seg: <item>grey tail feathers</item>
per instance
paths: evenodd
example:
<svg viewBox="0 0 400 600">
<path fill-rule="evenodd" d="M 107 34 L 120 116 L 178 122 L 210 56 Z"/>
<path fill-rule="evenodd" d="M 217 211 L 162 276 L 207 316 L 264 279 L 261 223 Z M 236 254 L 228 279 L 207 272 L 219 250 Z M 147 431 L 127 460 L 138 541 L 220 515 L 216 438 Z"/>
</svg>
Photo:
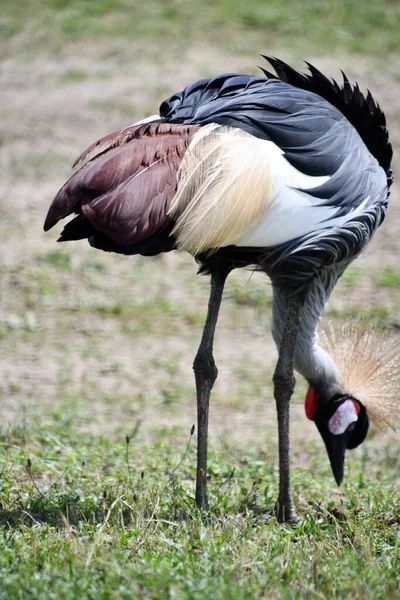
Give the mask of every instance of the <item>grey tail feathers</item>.
<svg viewBox="0 0 400 600">
<path fill-rule="evenodd" d="M 391 163 L 393 152 L 387 128 L 385 115 L 382 110 L 369 91 L 364 95 L 356 82 L 353 86 L 343 72 L 343 83 L 341 87 L 334 79 L 330 80 L 311 64 L 306 62 L 311 74 L 301 74 L 279 59 L 262 55 L 275 69 L 277 76 L 262 68 L 265 75 L 269 78 L 279 79 L 294 86 L 317 94 L 326 100 L 340 111 L 356 129 L 371 153 L 377 160 L 386 173 L 389 188 L 393 181 Z"/>
</svg>

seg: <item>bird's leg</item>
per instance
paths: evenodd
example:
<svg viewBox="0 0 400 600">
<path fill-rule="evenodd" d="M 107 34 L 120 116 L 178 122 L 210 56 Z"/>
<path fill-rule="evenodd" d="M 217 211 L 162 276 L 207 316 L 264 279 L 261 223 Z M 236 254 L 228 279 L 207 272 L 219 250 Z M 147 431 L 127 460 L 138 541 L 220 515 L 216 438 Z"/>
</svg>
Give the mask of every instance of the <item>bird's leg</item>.
<svg viewBox="0 0 400 600">
<path fill-rule="evenodd" d="M 207 316 L 199 348 L 193 364 L 196 382 L 197 398 L 197 409 L 198 425 L 197 434 L 198 438 L 197 449 L 196 493 L 195 499 L 197 508 L 208 510 L 208 504 L 206 483 L 207 469 L 207 450 L 208 428 L 209 401 L 211 390 L 218 374 L 213 355 L 213 339 L 225 282 L 231 269 L 213 271 L 211 275 L 211 288 Z"/>
<path fill-rule="evenodd" d="M 279 350 L 279 357 L 273 377 L 274 389 L 274 396 L 276 401 L 278 422 L 279 454 L 279 495 L 275 510 L 279 522 L 292 522 L 296 520 L 296 515 L 292 501 L 290 479 L 290 447 L 289 424 L 289 412 L 290 400 L 295 387 L 295 380 L 293 369 L 296 340 L 300 322 L 301 312 L 305 299 L 297 295 L 293 295 L 288 298 L 286 312 L 284 329 Z"/>
</svg>

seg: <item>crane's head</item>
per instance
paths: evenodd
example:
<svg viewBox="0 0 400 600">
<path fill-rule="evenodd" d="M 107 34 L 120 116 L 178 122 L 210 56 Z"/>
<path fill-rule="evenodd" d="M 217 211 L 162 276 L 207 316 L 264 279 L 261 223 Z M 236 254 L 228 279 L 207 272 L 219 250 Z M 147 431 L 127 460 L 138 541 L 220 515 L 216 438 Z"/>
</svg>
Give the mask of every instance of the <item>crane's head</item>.
<svg viewBox="0 0 400 600">
<path fill-rule="evenodd" d="M 307 417 L 314 421 L 321 435 L 326 447 L 334 476 L 339 487 L 343 481 L 345 453 L 347 449 L 351 450 L 360 445 L 366 437 L 369 426 L 369 421 L 366 409 L 360 401 L 352 397 L 339 394 L 329 399 L 324 398 L 311 386 L 307 393 L 305 401 L 305 409 Z"/>
<path fill-rule="evenodd" d="M 380 426 L 393 427 L 400 421 L 400 340 L 357 321 L 349 321 L 335 331 L 331 328 L 327 335 L 323 335 L 323 343 L 337 369 L 337 376 L 330 374 L 331 380 L 309 381 L 310 386 L 305 399 L 305 411 L 308 418 L 314 421 L 322 437 L 326 447 L 335 479 L 339 486 L 343 481 L 345 452 L 357 447 L 365 440 L 369 427 L 369 420 Z"/>
</svg>

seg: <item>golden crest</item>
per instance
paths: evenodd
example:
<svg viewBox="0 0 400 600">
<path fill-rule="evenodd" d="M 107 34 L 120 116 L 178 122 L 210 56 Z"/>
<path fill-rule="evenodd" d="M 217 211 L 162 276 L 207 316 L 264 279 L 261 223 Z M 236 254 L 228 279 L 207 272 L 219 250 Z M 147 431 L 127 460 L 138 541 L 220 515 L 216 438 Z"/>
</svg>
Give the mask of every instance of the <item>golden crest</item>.
<svg viewBox="0 0 400 600">
<path fill-rule="evenodd" d="M 321 340 L 322 344 L 332 357 L 341 375 L 344 389 L 348 394 L 357 399 L 366 407 L 369 416 L 376 424 L 389 426 L 395 429 L 400 415 L 400 336 L 396 337 L 369 325 L 362 321 L 351 320 L 346 322 L 340 327 L 335 326 L 335 330 L 331 322 L 326 331 L 322 331 Z"/>
</svg>

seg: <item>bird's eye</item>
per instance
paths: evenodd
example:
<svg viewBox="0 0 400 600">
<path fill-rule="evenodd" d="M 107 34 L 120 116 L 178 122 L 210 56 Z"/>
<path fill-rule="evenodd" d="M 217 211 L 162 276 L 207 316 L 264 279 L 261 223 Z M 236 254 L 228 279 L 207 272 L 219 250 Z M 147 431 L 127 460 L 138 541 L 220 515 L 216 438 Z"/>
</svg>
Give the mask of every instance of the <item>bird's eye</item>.
<svg viewBox="0 0 400 600">
<path fill-rule="evenodd" d="M 354 422 L 350 424 L 347 430 L 350 432 L 354 430 L 356 425 L 356 423 Z"/>
</svg>

